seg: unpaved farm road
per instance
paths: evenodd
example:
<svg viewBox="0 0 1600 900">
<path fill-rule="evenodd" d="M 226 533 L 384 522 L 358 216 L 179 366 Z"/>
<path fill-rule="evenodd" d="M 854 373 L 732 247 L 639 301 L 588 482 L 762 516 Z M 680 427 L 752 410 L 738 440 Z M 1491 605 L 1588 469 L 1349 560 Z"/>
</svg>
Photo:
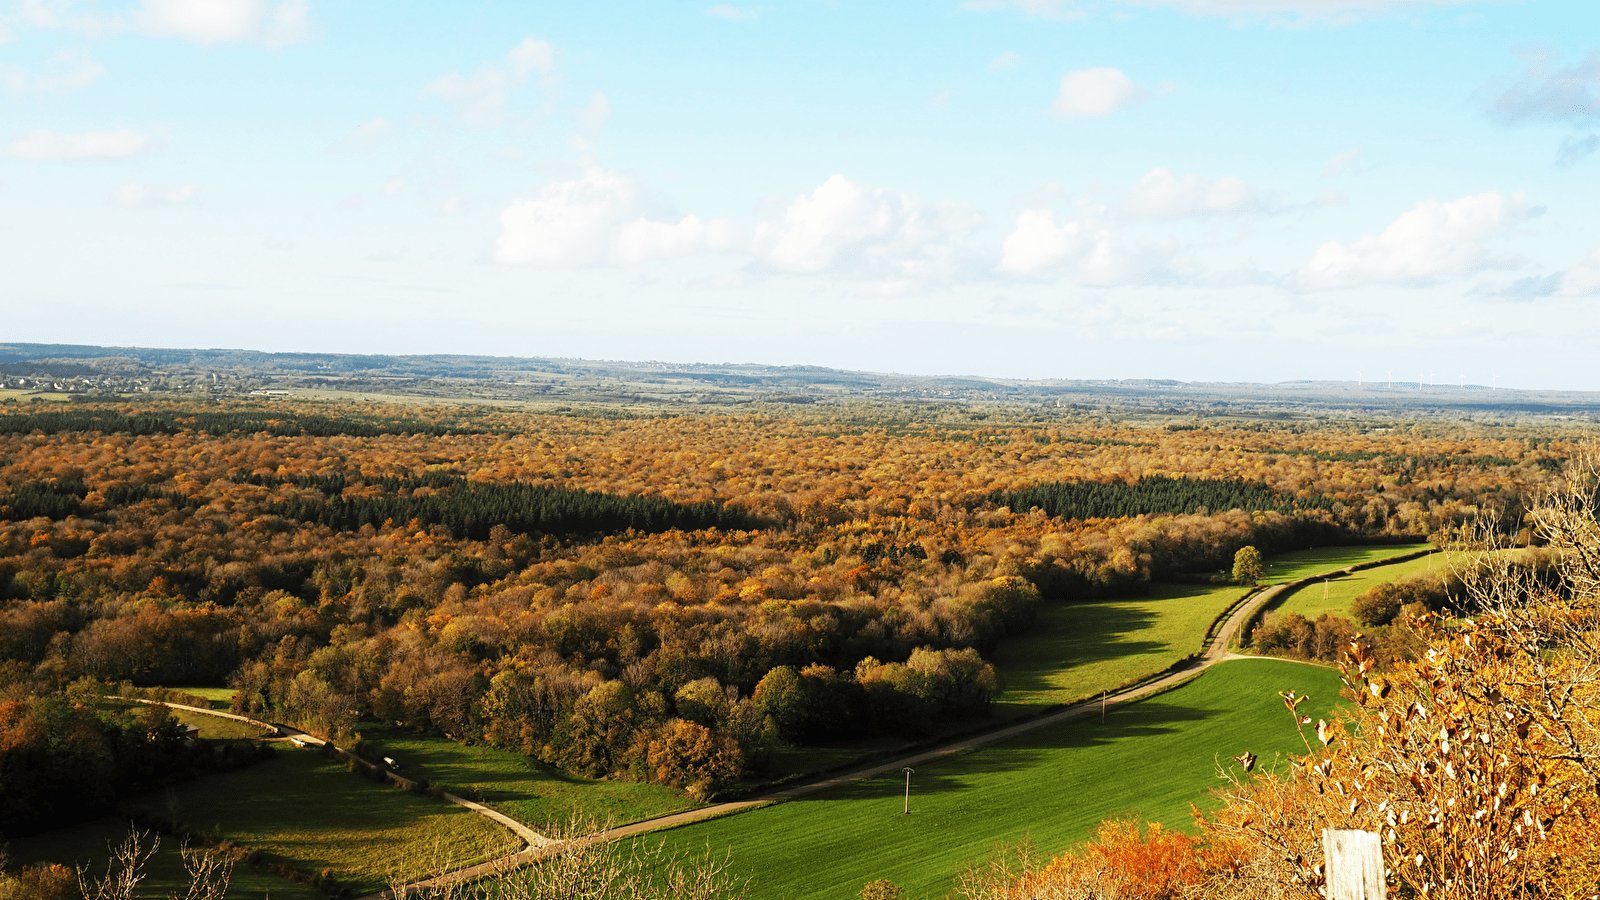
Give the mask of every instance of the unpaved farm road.
<svg viewBox="0 0 1600 900">
<path fill-rule="evenodd" d="M 1101 708 L 1139 701 L 1193 679 L 1210 666 L 1231 658 L 1252 659 L 1229 651 L 1229 644 L 1254 612 L 1286 590 L 1299 583 L 1265 587 L 1241 600 L 1214 634 L 1202 653 L 1186 666 L 1146 682 L 1033 719 L 962 738 L 934 748 L 740 800 L 727 802 L 637 822 L 578 839 L 583 842 L 617 839 L 688 824 L 822 791 L 838 786 L 911 767 L 977 747 L 1004 741 L 1035 730 L 1092 714 Z M 525 846 L 500 858 L 397 888 L 368 895 L 359 900 L 396 900 L 437 887 L 474 880 L 513 869 L 560 851 L 565 845 L 481 804 L 447 793 L 444 798 L 497 822 L 518 836 Z M 325 741 L 286 726 L 271 724 L 240 715 L 174 703 L 120 697 L 115 698 L 251 723 L 303 745 L 321 746 Z M 390 779 L 399 782 L 406 780 L 389 772 Z"/>
<path fill-rule="evenodd" d="M 1255 659 L 1229 652 L 1229 644 L 1254 612 L 1297 583 L 1265 587 L 1241 600 L 1214 634 L 1202 653 L 1188 665 L 1146 682 L 1030 720 L 959 739 L 943 745 L 892 760 L 868 765 L 821 779 L 779 789 L 742 800 L 727 802 L 620 826 L 579 840 L 612 840 L 688 824 L 822 791 L 838 786 L 919 765 L 966 750 L 1003 741 L 1042 728 L 1095 713 L 1103 706 L 1122 705 L 1148 698 L 1197 677 L 1204 669 L 1228 659 Z M 559 851 L 563 844 L 543 838 L 541 843 L 532 843 L 516 853 L 400 888 L 368 895 L 359 900 L 401 900 L 412 892 L 478 879 L 529 863 Z"/>
</svg>

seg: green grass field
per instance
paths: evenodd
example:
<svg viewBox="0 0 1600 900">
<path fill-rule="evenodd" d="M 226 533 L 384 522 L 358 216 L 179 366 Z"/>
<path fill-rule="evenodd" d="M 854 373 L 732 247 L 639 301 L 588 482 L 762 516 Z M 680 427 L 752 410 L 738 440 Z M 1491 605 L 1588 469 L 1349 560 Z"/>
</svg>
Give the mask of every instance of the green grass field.
<svg viewBox="0 0 1600 900">
<path fill-rule="evenodd" d="M 196 725 L 200 730 L 198 736 L 203 739 L 230 740 L 258 740 L 264 737 L 266 733 L 263 729 L 247 723 L 222 717 L 194 713 L 179 709 L 172 709 L 172 714 L 179 723 Z M 102 702 L 107 706 L 134 706 L 131 702 L 107 700 Z"/>
<path fill-rule="evenodd" d="M 1418 558 L 1359 571 L 1347 576 L 1329 578 L 1326 583 L 1314 583 L 1291 594 L 1275 607 L 1273 612 L 1280 613 L 1294 612 L 1313 620 L 1324 613 L 1348 618 L 1351 605 L 1363 592 L 1377 585 L 1448 569 L 1447 555 L 1441 552 Z"/>
<path fill-rule="evenodd" d="M 1046 604 L 1032 633 L 1004 641 L 992 659 L 1002 679 L 1002 693 L 995 703 L 997 716 L 1009 717 L 1095 695 L 1161 670 L 1186 655 L 1200 651 L 1208 624 L 1246 592 L 1238 586 L 1213 587 L 1156 583 L 1145 597 Z"/>
<path fill-rule="evenodd" d="M 1106 725 L 1091 717 L 1049 727 L 1006 743 L 963 753 L 917 767 L 912 783 L 911 816 L 901 815 L 904 780 L 898 772 L 808 797 L 643 838 L 688 853 L 728 854 L 735 873 L 750 880 L 750 900 L 839 900 L 856 896 L 866 881 L 889 877 L 916 899 L 943 897 L 963 862 L 981 859 L 995 844 L 1031 840 L 1042 853 L 1054 855 L 1088 838 L 1103 818 L 1134 812 L 1173 827 L 1190 827 L 1190 804 L 1210 805 L 1208 789 L 1218 783 L 1218 762 L 1248 750 L 1260 756 L 1263 768 L 1286 765 L 1283 754 L 1306 751 L 1276 693 L 1285 689 L 1311 693 L 1310 714 L 1325 717 L 1339 690 L 1335 672 L 1285 661 L 1262 659 L 1221 663 L 1188 685 L 1142 703 L 1113 710 Z"/>
<path fill-rule="evenodd" d="M 109 845 L 120 845 L 129 835 L 130 823 L 114 818 L 104 818 L 90 823 L 38 836 L 11 841 L 10 848 L 12 863 L 22 865 L 44 861 L 61 863 L 70 867 L 86 866 L 89 878 L 104 877 Z M 270 898 L 274 900 L 324 900 L 325 895 L 310 886 L 295 883 L 240 862 L 234 867 L 228 896 L 235 898 Z M 177 840 L 161 837 L 157 852 L 145 869 L 147 879 L 134 896 L 140 900 L 165 900 L 174 895 L 183 896 L 187 879 Z"/>
<path fill-rule="evenodd" d="M 364 894 L 384 887 L 392 872 L 412 876 L 484 859 L 521 845 L 506 829 L 462 807 L 375 784 L 308 750 L 286 750 L 271 760 L 246 769 L 186 783 L 139 801 L 163 815 L 173 812 L 195 827 L 250 848 L 262 850 L 302 871 L 316 873 L 329 868 L 338 880 Z M 13 843 L 13 853 L 19 861 L 50 860 L 71 863 L 88 861 L 97 870 L 104 868 L 104 837 L 74 833 L 49 834 Z M 151 876 L 149 897 L 166 897 L 183 871 L 175 856 Z M 271 896 L 296 896 L 281 879 L 272 879 Z M 119 839 L 127 833 L 121 825 L 107 833 Z M 264 896 L 242 890 L 230 892 L 231 896 Z M 95 854 L 86 861 L 84 848 Z"/>
<path fill-rule="evenodd" d="M 181 711 L 175 711 L 180 723 L 193 724 L 199 727 L 199 736 L 204 739 L 237 739 L 260 740 L 265 733 L 262 729 L 244 722 L 212 716 L 194 715 L 186 715 Z"/>
<path fill-rule="evenodd" d="M 211 707 L 225 712 L 229 709 L 235 692 L 233 688 L 219 687 L 175 687 L 171 689 L 190 695 L 205 698 L 211 701 Z"/>
<path fill-rule="evenodd" d="M 529 757 L 488 747 L 461 745 L 445 739 L 415 734 L 395 727 L 369 724 L 360 729 L 364 742 L 378 756 L 392 756 L 401 762 L 408 777 L 422 778 L 460 796 L 486 803 L 499 811 L 540 830 L 580 821 L 622 825 L 698 806 L 665 786 L 572 777 L 548 769 Z"/>
<path fill-rule="evenodd" d="M 1371 562 L 1426 549 L 1431 545 L 1425 543 L 1410 544 L 1324 547 L 1275 555 L 1266 560 L 1268 573 L 1261 583 L 1268 585 L 1285 583 L 1353 565 Z"/>
<path fill-rule="evenodd" d="M 175 791 L 180 813 L 187 821 L 249 847 L 269 852 L 304 870 L 316 872 L 327 868 L 362 892 L 379 889 L 394 871 L 410 876 L 495 856 L 519 843 L 506 829 L 464 808 L 369 782 L 310 750 L 286 750 L 265 764 L 181 786 Z"/>
</svg>

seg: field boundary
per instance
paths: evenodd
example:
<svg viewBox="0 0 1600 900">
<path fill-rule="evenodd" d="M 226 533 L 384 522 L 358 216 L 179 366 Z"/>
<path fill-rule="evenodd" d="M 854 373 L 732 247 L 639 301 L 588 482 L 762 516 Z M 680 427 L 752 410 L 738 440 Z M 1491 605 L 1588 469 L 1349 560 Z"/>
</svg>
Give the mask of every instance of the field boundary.
<svg viewBox="0 0 1600 900">
<path fill-rule="evenodd" d="M 1409 561 L 1437 552 L 1438 548 L 1431 547 L 1377 560 L 1373 560 L 1319 573 L 1279 585 L 1273 586 L 1283 590 L 1275 591 L 1273 602 L 1259 606 L 1240 630 L 1241 639 L 1260 625 L 1263 617 L 1275 609 L 1292 594 L 1321 580 L 1336 576 L 1352 575 L 1356 572 Z"/>
<path fill-rule="evenodd" d="M 474 872 L 472 878 L 490 874 L 508 861 L 556 844 L 553 839 L 510 817 L 479 803 L 442 790 L 428 791 L 422 782 L 408 778 L 371 762 L 328 741 L 286 725 L 269 723 L 246 716 L 171 702 L 111 695 L 104 698 L 158 706 L 244 722 L 261 728 L 277 739 L 296 743 L 308 748 L 315 747 L 329 756 L 381 774 L 387 782 L 403 790 L 414 793 L 428 793 L 485 817 L 512 832 L 523 843 L 523 847 L 514 853 L 461 870 L 457 873 Z M 384 891 L 371 897 L 391 897 L 390 892 Z M 407 887 L 433 886 L 431 881 Z"/>
<path fill-rule="evenodd" d="M 758 793 L 753 796 L 648 819 L 565 841 L 554 840 L 485 806 L 441 791 L 442 797 L 484 815 L 512 830 L 526 844 L 521 850 L 496 859 L 365 896 L 359 900 L 402 900 L 412 893 L 472 881 L 511 870 L 561 851 L 565 847 L 669 830 L 715 818 L 722 818 L 1008 740 L 1035 730 L 1093 714 L 1096 708 L 1120 707 L 1169 692 L 1194 680 L 1215 664 L 1234 658 L 1259 658 L 1231 653 L 1230 642 L 1256 623 L 1264 609 L 1296 590 L 1321 578 L 1416 558 L 1432 549 L 1323 572 L 1287 583 L 1260 587 L 1248 591 L 1209 623 L 1199 652 L 1189 654 L 1161 670 L 1095 698 L 1085 698 L 993 727 L 977 729 L 903 756 L 904 750 L 892 751 L 888 760 L 845 768 L 837 774 Z M 387 779 L 406 790 L 417 790 L 419 783 L 373 764 L 324 740 L 329 752 L 382 772 Z M 287 729 L 244 717 L 158 701 L 138 701 L 209 714 L 218 714 L 279 730 Z"/>
</svg>

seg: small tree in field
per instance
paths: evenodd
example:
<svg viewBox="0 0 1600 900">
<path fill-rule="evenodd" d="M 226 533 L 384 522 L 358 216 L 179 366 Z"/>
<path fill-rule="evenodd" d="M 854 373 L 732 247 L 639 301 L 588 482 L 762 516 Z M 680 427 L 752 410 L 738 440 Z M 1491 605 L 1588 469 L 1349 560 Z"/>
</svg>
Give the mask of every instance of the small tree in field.
<svg viewBox="0 0 1600 900">
<path fill-rule="evenodd" d="M 1232 574 L 1233 580 L 1238 583 L 1254 586 L 1266 575 L 1265 567 L 1261 553 L 1254 545 L 1243 547 L 1235 553 Z"/>
</svg>

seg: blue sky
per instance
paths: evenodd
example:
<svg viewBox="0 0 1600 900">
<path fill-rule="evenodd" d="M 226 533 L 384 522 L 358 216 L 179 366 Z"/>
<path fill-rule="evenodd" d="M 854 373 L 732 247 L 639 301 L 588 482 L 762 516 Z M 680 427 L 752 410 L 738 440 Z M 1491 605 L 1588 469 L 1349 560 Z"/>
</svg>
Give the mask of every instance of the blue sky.
<svg viewBox="0 0 1600 900">
<path fill-rule="evenodd" d="M 4 0 L 0 23 L 0 340 L 391 353 L 433 352 L 819 365 L 925 374 L 1248 381 L 1358 378 L 1600 390 L 1600 4 L 1402 0 L 986 0 L 935 2 L 374 3 L 320 0 Z"/>
</svg>

